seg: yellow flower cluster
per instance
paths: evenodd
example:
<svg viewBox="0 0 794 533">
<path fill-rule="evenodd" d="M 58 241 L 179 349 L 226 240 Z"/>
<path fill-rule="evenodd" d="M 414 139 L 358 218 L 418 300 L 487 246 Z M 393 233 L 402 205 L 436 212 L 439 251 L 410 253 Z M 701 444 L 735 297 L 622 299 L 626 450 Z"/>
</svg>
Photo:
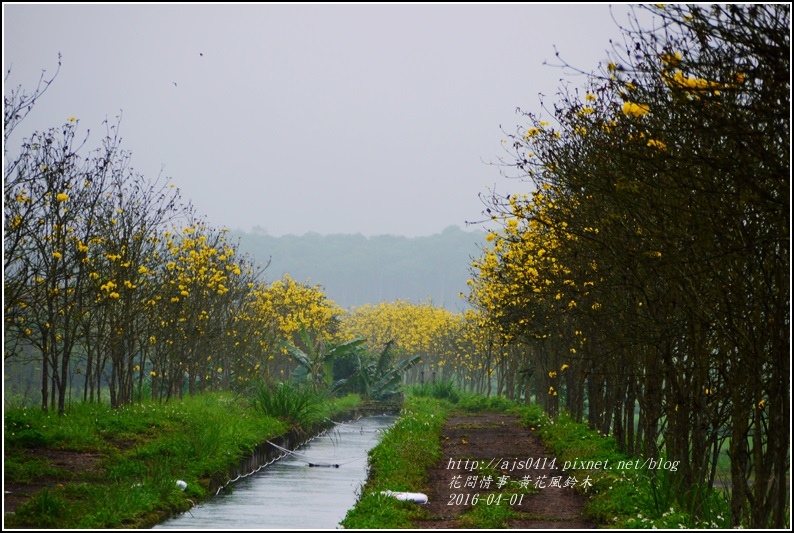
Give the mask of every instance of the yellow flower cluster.
<svg viewBox="0 0 794 533">
<path fill-rule="evenodd" d="M 648 106 L 644 104 L 639 104 L 627 101 L 623 103 L 622 109 L 623 113 L 630 116 L 639 117 L 649 113 L 650 110 Z"/>
</svg>

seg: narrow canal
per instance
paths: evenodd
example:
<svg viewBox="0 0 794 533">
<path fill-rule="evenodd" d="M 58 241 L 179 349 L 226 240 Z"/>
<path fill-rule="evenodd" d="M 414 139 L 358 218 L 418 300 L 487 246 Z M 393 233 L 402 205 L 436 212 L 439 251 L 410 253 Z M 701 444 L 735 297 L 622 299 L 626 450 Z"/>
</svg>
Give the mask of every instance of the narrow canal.
<svg viewBox="0 0 794 533">
<path fill-rule="evenodd" d="M 382 432 L 395 422 L 396 417 L 383 415 L 367 417 L 339 425 L 256 473 L 231 484 L 216 496 L 186 512 L 155 527 L 173 529 L 335 529 L 356 501 L 367 476 L 367 452 L 379 442 Z"/>
</svg>

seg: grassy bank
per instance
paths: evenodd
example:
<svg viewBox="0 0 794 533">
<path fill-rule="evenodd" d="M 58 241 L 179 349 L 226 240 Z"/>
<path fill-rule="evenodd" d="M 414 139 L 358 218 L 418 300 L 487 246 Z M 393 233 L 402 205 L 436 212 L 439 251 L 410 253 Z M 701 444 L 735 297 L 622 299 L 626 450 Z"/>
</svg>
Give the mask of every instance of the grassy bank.
<svg viewBox="0 0 794 533">
<path fill-rule="evenodd" d="M 593 484 L 583 492 L 589 497 L 586 512 L 606 527 L 630 529 L 649 528 L 667 529 L 696 528 L 729 528 L 730 515 L 727 496 L 718 490 L 702 494 L 703 504 L 701 519 L 696 519 L 684 503 L 694 501 L 693 495 L 681 494 L 676 479 L 677 464 L 670 461 L 660 463 L 643 457 L 631 458 L 620 452 L 614 439 L 590 429 L 586 424 L 576 422 L 564 413 L 554 419 L 548 418 L 538 406 L 518 409 L 525 424 L 539 434 L 560 466 L 568 465 L 567 475 L 575 476 L 580 482 L 588 476 Z"/>
<path fill-rule="evenodd" d="M 384 436 L 381 441 L 369 454 L 370 474 L 359 501 L 340 524 L 347 529 L 410 528 L 412 520 L 421 516 L 422 512 L 414 503 L 398 501 L 391 497 L 382 495 L 381 491 L 421 492 L 426 476 L 426 471 L 440 459 L 440 449 L 439 436 L 447 416 L 450 405 L 448 401 L 429 397 L 409 396 L 397 421 Z"/>
<path fill-rule="evenodd" d="M 45 413 L 38 409 L 7 408 L 4 419 L 4 473 L 6 500 L 15 499 L 20 502 L 14 513 L 5 515 L 5 527 L 85 528 L 147 527 L 175 512 L 182 511 L 210 495 L 210 479 L 224 475 L 263 442 L 294 429 L 308 430 L 311 423 L 354 408 L 360 400 L 356 395 L 321 402 L 298 422 L 288 416 L 263 415 L 261 401 L 224 394 L 206 394 L 162 404 L 144 403 L 111 410 L 107 405 L 75 404 L 62 416 Z M 176 481 L 186 482 L 184 491 Z"/>
</svg>

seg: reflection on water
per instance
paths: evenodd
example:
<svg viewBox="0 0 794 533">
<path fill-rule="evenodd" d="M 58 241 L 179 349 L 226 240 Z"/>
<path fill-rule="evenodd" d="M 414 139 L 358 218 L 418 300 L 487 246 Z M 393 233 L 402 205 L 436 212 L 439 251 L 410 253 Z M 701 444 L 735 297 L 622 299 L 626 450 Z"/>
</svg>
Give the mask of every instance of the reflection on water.
<svg viewBox="0 0 794 533">
<path fill-rule="evenodd" d="M 381 431 L 387 428 L 396 420 L 391 416 L 373 416 L 338 425 L 327 433 L 253 475 L 239 480 L 213 498 L 195 507 L 188 512 L 160 524 L 155 528 L 190 529 L 335 529 L 356 501 L 367 474 L 367 452 L 379 442 Z M 312 467 L 308 464 L 324 465 Z"/>
</svg>

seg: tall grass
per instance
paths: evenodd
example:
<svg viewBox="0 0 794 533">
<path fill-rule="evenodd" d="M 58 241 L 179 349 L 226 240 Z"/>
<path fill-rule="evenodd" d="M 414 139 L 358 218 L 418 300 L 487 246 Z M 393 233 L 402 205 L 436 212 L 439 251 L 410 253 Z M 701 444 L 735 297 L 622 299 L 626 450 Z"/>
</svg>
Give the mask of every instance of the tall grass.
<svg viewBox="0 0 794 533">
<path fill-rule="evenodd" d="M 517 403 L 504 396 L 486 396 L 482 394 L 465 392 L 459 389 L 452 380 L 437 380 L 432 382 L 410 386 L 406 391 L 410 396 L 432 398 L 449 401 L 459 409 L 469 411 L 511 411 L 518 407 Z"/>
<path fill-rule="evenodd" d="M 436 381 L 413 385 L 407 388 L 407 393 L 412 396 L 425 397 L 448 400 L 455 404 L 460 398 L 460 393 L 453 380 L 438 380 Z"/>
<path fill-rule="evenodd" d="M 259 413 L 285 421 L 294 429 L 308 430 L 320 421 L 322 417 L 320 406 L 324 397 L 320 394 L 306 387 L 302 388 L 287 382 L 273 384 L 265 382 L 259 382 L 252 388 L 251 400 L 254 407 Z"/>
</svg>

